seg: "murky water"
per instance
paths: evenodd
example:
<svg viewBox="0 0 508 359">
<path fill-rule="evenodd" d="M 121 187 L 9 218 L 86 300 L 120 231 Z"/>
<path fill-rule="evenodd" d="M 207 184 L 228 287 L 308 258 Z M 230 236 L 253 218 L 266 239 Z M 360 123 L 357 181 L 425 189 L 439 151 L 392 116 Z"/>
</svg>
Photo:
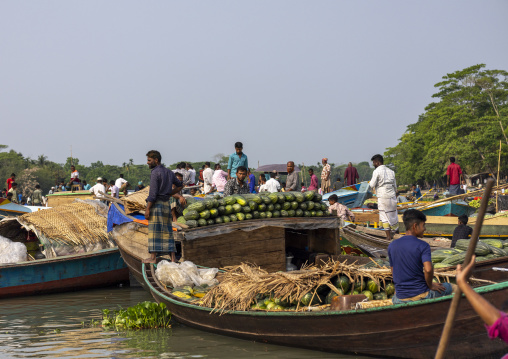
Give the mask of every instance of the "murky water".
<svg viewBox="0 0 508 359">
<path fill-rule="evenodd" d="M 110 288 L 104 289 L 60 294 L 0 300 L 0 358 L 138 358 L 142 357 L 175 358 L 286 358 L 290 359 L 329 358 L 353 358 L 353 357 L 251 342 L 203 332 L 175 323 L 170 329 L 145 330 L 122 332 L 105 331 L 98 327 L 90 327 L 90 321 L 101 319 L 101 309 L 114 309 L 120 306 L 125 308 L 146 300 L 152 300 L 151 296 L 141 288 Z"/>
</svg>

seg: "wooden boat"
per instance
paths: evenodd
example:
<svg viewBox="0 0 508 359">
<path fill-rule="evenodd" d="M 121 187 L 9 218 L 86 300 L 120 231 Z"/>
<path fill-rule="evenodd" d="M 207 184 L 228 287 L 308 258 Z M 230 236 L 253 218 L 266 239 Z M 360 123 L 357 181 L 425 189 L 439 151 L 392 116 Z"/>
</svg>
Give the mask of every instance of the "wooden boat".
<svg viewBox="0 0 508 359">
<path fill-rule="evenodd" d="M 361 227 L 354 228 L 350 227 L 344 227 L 342 230 L 345 238 L 352 243 L 362 249 L 366 246 L 365 251 L 368 252 L 373 247 L 377 247 L 383 249 L 387 249 L 390 242 L 384 237 L 384 233 L 379 230 L 369 228 Z M 508 268 L 508 257 L 499 257 L 475 263 L 474 276 L 479 279 L 483 279 L 493 281 L 503 281 L 508 280 L 508 276 L 505 272 L 492 270 L 495 268 Z M 424 238 L 421 239 L 425 241 L 431 246 L 431 249 L 446 248 L 450 248 L 450 241 L 447 242 Z M 444 270 L 452 270 L 454 266 L 443 269 Z M 395 235 L 395 239 L 401 237 L 401 235 Z"/>
<path fill-rule="evenodd" d="M 27 213 L 31 213 L 33 209 L 31 209 L 26 206 L 24 206 L 14 203 L 11 202 L 5 198 L 0 198 L 0 215 L 5 216 L 19 216 Z"/>
<path fill-rule="evenodd" d="M 369 186 L 368 182 L 362 182 L 362 183 L 344 187 L 342 189 L 328 193 L 323 195 L 323 201 L 327 201 L 330 196 L 334 194 L 338 196 L 338 202 L 345 205 L 349 208 L 361 207 L 364 201 L 369 198 L 372 194 L 369 190 Z"/>
<path fill-rule="evenodd" d="M 452 201 L 448 201 L 440 203 L 433 204 L 420 210 L 427 216 L 449 216 L 456 217 L 466 214 L 468 217 L 473 214 L 476 210 L 475 208 L 469 206 L 465 201 L 461 200 L 456 200 Z"/>
<path fill-rule="evenodd" d="M 450 304 L 452 296 L 384 307 L 338 312 L 331 311 L 311 312 L 292 312 L 236 311 L 220 314 L 208 308 L 185 302 L 174 296 L 154 277 L 152 265 L 150 270 L 143 264 L 142 271 L 145 285 L 150 291 L 155 300 L 166 304 L 176 320 L 188 326 L 218 334 L 261 342 L 330 352 L 396 358 L 433 358 L 435 354 Z M 506 344 L 500 340 L 489 340 L 482 321 L 467 302 L 463 300 L 456 317 L 446 355 L 450 358 L 483 358 L 500 357 L 507 352 Z M 477 289 L 486 299 L 499 308 L 504 303 L 508 294 L 508 281 Z"/>
<path fill-rule="evenodd" d="M 0 265 L 0 298 L 70 291 L 114 285 L 129 282 L 129 272 L 117 248 L 109 248 L 92 252 L 47 259 L 42 259 L 11 264 Z"/>
</svg>

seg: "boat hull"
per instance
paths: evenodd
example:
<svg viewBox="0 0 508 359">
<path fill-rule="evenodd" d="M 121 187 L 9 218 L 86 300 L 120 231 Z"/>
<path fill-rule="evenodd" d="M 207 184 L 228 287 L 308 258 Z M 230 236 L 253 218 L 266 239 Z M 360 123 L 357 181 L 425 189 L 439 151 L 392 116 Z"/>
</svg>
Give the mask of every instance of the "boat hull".
<svg viewBox="0 0 508 359">
<path fill-rule="evenodd" d="M 162 290 L 150 276 L 150 271 L 146 271 L 144 275 L 145 281 L 156 301 L 165 303 L 175 319 L 186 325 L 213 333 L 268 343 L 329 352 L 403 358 L 433 358 L 451 301 L 451 296 L 402 305 L 365 310 L 342 312 L 305 312 L 301 313 L 248 311 L 246 312 L 214 313 L 209 309 L 179 301 Z M 452 358 L 492 358 L 502 356 L 506 351 L 506 344 L 500 340 L 490 341 L 481 320 L 465 299 L 460 304 L 446 356 Z M 482 293 L 484 297 L 496 306 L 500 306 L 505 301 L 508 285 L 495 285 L 501 289 Z"/>
<path fill-rule="evenodd" d="M 0 298 L 34 295 L 50 293 L 70 291 L 114 285 L 129 282 L 129 272 L 117 248 L 111 248 L 83 254 L 24 262 L 11 265 L 0 265 Z"/>
<path fill-rule="evenodd" d="M 426 216 L 447 216 L 458 217 L 462 215 L 471 216 L 476 210 L 476 209 L 467 205 L 467 203 L 459 203 L 451 201 L 448 202 L 440 203 L 426 208 L 421 210 Z"/>
</svg>

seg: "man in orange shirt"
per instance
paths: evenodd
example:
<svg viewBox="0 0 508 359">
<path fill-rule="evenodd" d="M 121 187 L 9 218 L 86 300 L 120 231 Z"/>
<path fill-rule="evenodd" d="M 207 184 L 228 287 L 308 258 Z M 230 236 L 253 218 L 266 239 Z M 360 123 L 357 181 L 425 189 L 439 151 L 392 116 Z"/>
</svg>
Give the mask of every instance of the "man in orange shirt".
<svg viewBox="0 0 508 359">
<path fill-rule="evenodd" d="M 458 195 L 460 190 L 460 185 L 462 177 L 462 172 L 461 167 L 457 164 L 455 162 L 455 157 L 450 157 L 450 162 L 451 162 L 447 169 L 446 176 L 447 174 L 447 182 L 449 187 L 449 191 L 450 195 L 455 196 L 453 195 Z"/>
</svg>

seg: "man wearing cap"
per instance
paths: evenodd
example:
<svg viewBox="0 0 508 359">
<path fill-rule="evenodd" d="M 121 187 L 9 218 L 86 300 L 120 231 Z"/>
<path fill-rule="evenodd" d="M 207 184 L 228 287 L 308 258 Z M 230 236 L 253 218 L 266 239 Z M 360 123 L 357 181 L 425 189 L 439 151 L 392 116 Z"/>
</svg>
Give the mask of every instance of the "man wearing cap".
<svg viewBox="0 0 508 359">
<path fill-rule="evenodd" d="M 135 192 L 139 191 L 145 188 L 144 184 L 143 186 L 143 181 L 139 181 L 136 187 L 135 188 Z"/>
<path fill-rule="evenodd" d="M 288 163 L 287 161 L 287 170 L 288 174 L 286 180 L 285 192 L 292 191 L 299 191 L 298 180 L 298 176 L 296 172 L 294 171 L 295 165 L 293 161 L 289 161 Z"/>
<path fill-rule="evenodd" d="M 331 171 L 331 167 L 328 163 L 328 159 L 327 158 L 323 158 L 322 160 L 323 168 L 321 175 L 321 189 L 323 192 L 323 194 L 328 193 L 330 189 L 331 185 L 330 177 Z"/>
<path fill-rule="evenodd" d="M 271 174 L 271 178 L 265 184 L 267 191 L 271 193 L 278 192 L 282 189 L 281 188 L 279 181 L 277 179 L 278 175 L 277 171 L 273 170 Z"/>
<path fill-rule="evenodd" d="M 95 185 L 94 186 L 90 188 L 89 192 L 94 194 L 95 197 L 102 198 L 106 192 L 106 189 L 102 182 L 103 182 L 103 179 L 100 177 L 98 177 Z"/>
</svg>

